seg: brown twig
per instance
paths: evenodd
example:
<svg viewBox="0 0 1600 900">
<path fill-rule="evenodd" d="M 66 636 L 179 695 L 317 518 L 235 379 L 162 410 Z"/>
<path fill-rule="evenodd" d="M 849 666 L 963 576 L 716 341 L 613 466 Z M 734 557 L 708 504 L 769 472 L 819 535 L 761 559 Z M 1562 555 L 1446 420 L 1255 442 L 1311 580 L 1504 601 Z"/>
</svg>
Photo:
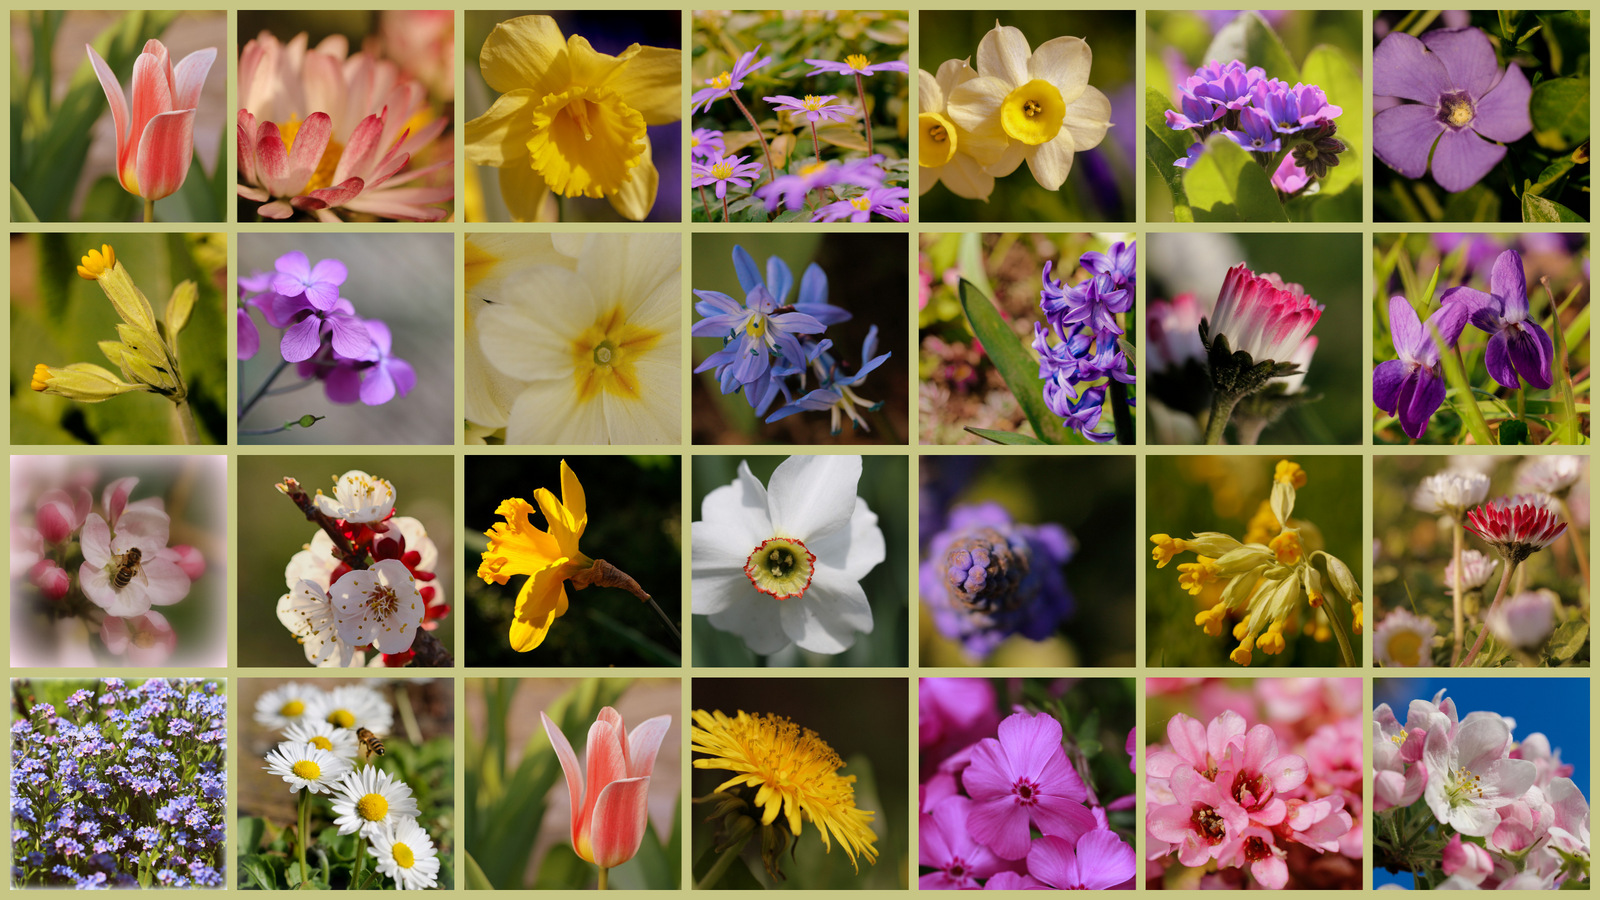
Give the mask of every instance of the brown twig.
<svg viewBox="0 0 1600 900">
<path fill-rule="evenodd" d="M 681 632 L 665 612 L 654 600 L 631 576 L 602 559 L 593 561 L 592 567 L 580 570 L 568 579 L 575 589 L 581 590 L 591 586 L 612 587 L 627 591 L 653 608 L 675 637 L 681 639 Z"/>
<path fill-rule="evenodd" d="M 436 667 L 447 668 L 455 665 L 451 654 L 431 631 L 424 630 L 419 626 L 411 649 L 414 655 L 413 662 L 420 667 Z"/>
<path fill-rule="evenodd" d="M 364 569 L 368 567 L 364 554 L 358 554 L 334 520 L 318 509 L 313 498 L 302 489 L 297 480 L 291 477 L 285 477 L 283 481 L 274 487 L 295 503 L 308 520 L 316 524 L 329 535 L 334 544 L 334 556 L 355 569 Z"/>
</svg>

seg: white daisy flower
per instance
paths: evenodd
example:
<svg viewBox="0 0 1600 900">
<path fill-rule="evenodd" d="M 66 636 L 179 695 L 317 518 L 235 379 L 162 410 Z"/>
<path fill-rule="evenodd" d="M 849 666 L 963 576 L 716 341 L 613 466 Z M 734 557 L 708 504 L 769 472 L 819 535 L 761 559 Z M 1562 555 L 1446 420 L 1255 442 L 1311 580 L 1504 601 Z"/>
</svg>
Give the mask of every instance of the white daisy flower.
<svg viewBox="0 0 1600 900">
<path fill-rule="evenodd" d="M 1481 473 L 1451 470 L 1426 477 L 1421 481 L 1412 498 L 1413 506 L 1425 513 L 1449 516 L 1460 521 L 1466 509 L 1483 502 L 1490 487 L 1490 478 Z"/>
<path fill-rule="evenodd" d="M 257 699 L 255 709 L 255 721 L 260 725 L 273 730 L 280 730 L 302 720 L 307 710 L 323 693 L 318 687 L 290 681 L 266 692 Z"/>
<path fill-rule="evenodd" d="M 341 640 L 338 624 L 337 611 L 325 590 L 312 580 L 301 580 L 278 601 L 277 612 L 280 621 L 302 645 L 309 663 L 321 667 L 350 666 L 354 654 L 354 645 Z"/>
<path fill-rule="evenodd" d="M 702 520 L 692 524 L 692 611 L 709 617 L 713 627 L 740 635 L 753 652 L 767 656 L 793 645 L 818 653 L 836 654 L 852 646 L 858 634 L 873 631 L 873 613 L 859 581 L 885 558 L 885 541 L 876 515 L 856 493 L 863 466 L 860 455 L 790 456 L 776 470 L 765 488 L 742 461 L 735 482 L 711 491 L 702 502 Z"/>
<path fill-rule="evenodd" d="M 357 756 L 358 744 L 356 735 L 353 730 L 335 726 L 325 721 L 311 720 L 307 719 L 296 723 L 284 731 L 284 743 L 307 744 L 342 758 L 352 760 Z"/>
<path fill-rule="evenodd" d="M 359 833 L 365 838 L 369 838 L 404 819 L 414 820 L 420 812 L 409 786 L 374 766 L 367 766 L 346 775 L 333 791 L 331 804 L 340 835 Z"/>
<path fill-rule="evenodd" d="M 318 509 L 325 514 L 352 523 L 365 523 L 380 522 L 390 514 L 395 502 L 395 492 L 391 482 L 371 476 L 361 470 L 351 470 L 335 480 L 335 496 L 330 498 L 318 491 L 315 500 Z"/>
<path fill-rule="evenodd" d="M 379 829 L 370 836 L 371 845 L 367 852 L 377 860 L 376 865 L 378 872 L 395 879 L 397 890 L 435 888 L 440 865 L 433 842 L 414 819 L 402 819 L 390 828 Z"/>
<path fill-rule="evenodd" d="M 1581 457 L 1569 455 L 1531 456 L 1518 466 L 1515 475 L 1516 490 L 1520 493 L 1540 492 L 1550 494 L 1559 494 L 1573 486 L 1583 474 L 1583 461 Z"/>
<path fill-rule="evenodd" d="M 293 793 L 306 789 L 312 793 L 328 793 L 339 787 L 351 772 L 353 766 L 350 761 L 307 743 L 284 741 L 266 755 L 264 768 L 290 784 Z"/>
<path fill-rule="evenodd" d="M 1419 667 L 1432 666 L 1433 639 L 1437 631 L 1437 626 L 1431 618 L 1417 616 L 1404 609 L 1396 609 L 1388 614 L 1378 625 L 1373 636 L 1374 658 L 1377 663 L 1386 667 Z"/>
<path fill-rule="evenodd" d="M 319 698 L 318 702 L 309 707 L 308 716 L 314 720 L 327 722 L 338 727 L 353 729 L 364 727 L 381 736 L 387 735 L 393 726 L 393 714 L 392 707 L 378 690 L 365 685 L 354 684 L 338 687 Z"/>
<path fill-rule="evenodd" d="M 369 569 L 348 571 L 333 586 L 329 595 L 337 615 L 339 638 L 352 646 L 374 645 L 383 653 L 399 653 L 410 649 L 425 611 L 425 605 L 417 589 L 415 580 L 404 563 L 394 559 L 376 561 Z"/>
</svg>

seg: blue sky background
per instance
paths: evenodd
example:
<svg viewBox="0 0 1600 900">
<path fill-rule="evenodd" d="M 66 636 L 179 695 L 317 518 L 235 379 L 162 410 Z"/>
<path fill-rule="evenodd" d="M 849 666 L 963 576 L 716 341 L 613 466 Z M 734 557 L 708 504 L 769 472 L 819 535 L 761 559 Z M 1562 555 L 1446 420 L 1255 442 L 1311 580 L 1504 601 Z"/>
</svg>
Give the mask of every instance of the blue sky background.
<svg viewBox="0 0 1600 900">
<path fill-rule="evenodd" d="M 1516 741 L 1538 731 L 1546 735 L 1552 747 L 1560 750 L 1562 763 L 1574 765 L 1572 778 L 1586 798 L 1591 796 L 1590 773 L 1590 696 L 1587 678 L 1503 678 L 1483 677 L 1475 678 L 1437 678 L 1375 679 L 1374 704 L 1388 702 L 1403 723 L 1406 709 L 1412 699 L 1429 699 L 1441 688 L 1448 688 L 1446 696 L 1454 699 L 1460 718 L 1476 710 L 1497 712 L 1516 721 L 1513 736 Z M 1408 873 L 1395 875 L 1378 866 L 1374 871 L 1374 885 L 1395 884 L 1411 887 L 1413 877 Z"/>
</svg>

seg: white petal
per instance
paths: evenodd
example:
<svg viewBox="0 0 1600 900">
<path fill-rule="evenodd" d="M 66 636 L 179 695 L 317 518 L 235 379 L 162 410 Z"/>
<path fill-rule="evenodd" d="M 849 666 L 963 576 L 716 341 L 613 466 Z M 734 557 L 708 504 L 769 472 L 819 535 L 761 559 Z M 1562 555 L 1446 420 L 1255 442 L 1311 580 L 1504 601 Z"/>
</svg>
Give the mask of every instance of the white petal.
<svg viewBox="0 0 1600 900">
<path fill-rule="evenodd" d="M 981 38 L 977 54 L 977 69 L 980 75 L 1003 78 L 1013 87 L 1020 86 L 1030 80 L 1029 71 L 1030 51 L 1026 37 L 1020 29 L 1010 26 L 1003 26 L 998 24 Z"/>
<path fill-rule="evenodd" d="M 710 615 L 709 620 L 715 628 L 739 635 L 753 652 L 762 655 L 767 655 L 777 652 L 792 643 L 781 628 L 779 604 L 783 602 L 752 589 L 744 602 L 734 602 L 721 612 Z"/>
<path fill-rule="evenodd" d="M 862 457 L 853 455 L 794 455 L 780 464 L 769 481 L 768 506 L 776 535 L 811 541 L 848 526 L 856 505 L 858 484 L 862 470 Z"/>
<path fill-rule="evenodd" d="M 111 543 L 111 553 L 116 554 L 125 553 L 134 547 L 138 547 L 146 559 L 155 557 L 167 546 L 170 528 L 170 517 L 163 511 L 151 508 L 129 505 L 119 519 L 114 537 Z"/>
<path fill-rule="evenodd" d="M 1000 79 L 980 77 L 966 81 L 952 90 L 947 100 L 945 112 L 958 129 L 957 146 L 984 166 L 992 165 L 1012 142 L 1001 125 L 1000 112 L 1002 104 L 1012 87 Z"/>
<path fill-rule="evenodd" d="M 918 108 L 920 113 L 935 113 L 943 111 L 945 102 L 944 93 L 935 77 L 924 70 L 918 69 Z"/>
<path fill-rule="evenodd" d="M 635 372 L 642 386 L 642 396 L 637 399 L 608 393 L 604 394 L 601 399 L 609 442 L 613 444 L 676 444 L 680 442 L 681 424 L 681 410 L 679 389 L 681 369 L 675 351 L 668 360 L 667 354 L 651 353 L 635 362 Z"/>
<path fill-rule="evenodd" d="M 681 237 L 675 233 L 635 233 L 596 234 L 579 258 L 578 273 L 587 283 L 599 307 L 605 311 L 619 305 L 629 313 L 630 324 L 635 309 L 681 269 Z"/>
<path fill-rule="evenodd" d="M 1030 58 L 1028 67 L 1030 78 L 1048 81 L 1060 91 L 1063 102 L 1070 105 L 1077 99 L 1087 85 L 1092 61 L 1092 53 L 1088 44 L 1078 37 L 1059 37 L 1041 44 Z"/>
<path fill-rule="evenodd" d="M 506 430 L 506 444 L 561 444 L 576 443 L 589 444 L 604 443 L 605 425 L 601 405 L 597 402 L 578 404 L 573 384 L 569 381 L 537 381 L 529 384 L 517 398 L 512 407 Z"/>
<path fill-rule="evenodd" d="M 923 170 L 918 176 L 922 179 L 923 193 L 935 183 L 941 180 L 951 192 L 963 198 L 981 200 L 987 202 L 994 188 L 995 178 L 986 172 L 971 156 L 958 151 L 949 163 L 941 167 Z M 1020 151 L 1018 156 L 1019 162 L 1021 157 Z"/>
<path fill-rule="evenodd" d="M 598 314 L 590 311 L 581 317 L 566 315 L 540 315 L 527 306 L 520 307 L 507 304 L 494 304 L 480 312 L 477 318 L 480 348 L 489 364 L 506 376 L 525 381 L 540 379 L 572 379 L 571 347 L 574 340 L 593 324 Z M 565 310 L 581 305 L 593 305 L 587 288 L 575 274 L 562 269 L 546 268 L 537 271 L 563 283 L 548 295 L 552 305 Z"/>
<path fill-rule="evenodd" d="M 813 652 L 835 654 L 849 648 L 854 642 L 858 633 L 871 633 L 873 626 L 872 612 L 864 591 L 857 580 L 851 578 L 840 570 L 820 565 L 816 569 L 810 586 L 803 597 L 781 602 L 781 619 L 784 632 L 800 647 Z"/>
<path fill-rule="evenodd" d="M 1097 146 L 1103 139 L 1110 126 L 1111 106 L 1107 97 L 1100 90 L 1086 85 L 1081 96 L 1069 104 L 1064 115 L 1063 128 L 1071 132 L 1076 150 L 1086 150 Z"/>
<path fill-rule="evenodd" d="M 741 568 L 695 569 L 691 582 L 691 610 L 694 615 L 716 615 L 742 604 L 755 602 L 762 596 L 755 589 Z"/>
<path fill-rule="evenodd" d="M 86 562 L 95 568 L 101 568 L 110 562 L 111 550 L 110 551 L 111 536 L 108 524 L 98 513 L 90 513 L 80 533 L 80 547 Z"/>
<path fill-rule="evenodd" d="M 1030 170 L 1040 185 L 1049 190 L 1059 190 L 1070 172 L 1074 156 L 1074 141 L 1070 131 L 1063 129 L 1054 139 L 1031 149 L 1027 156 Z"/>
<path fill-rule="evenodd" d="M 186 598 L 191 588 L 191 580 L 176 563 L 162 558 L 158 558 L 141 564 L 141 572 L 146 578 L 146 598 L 151 605 L 172 605 Z"/>
</svg>

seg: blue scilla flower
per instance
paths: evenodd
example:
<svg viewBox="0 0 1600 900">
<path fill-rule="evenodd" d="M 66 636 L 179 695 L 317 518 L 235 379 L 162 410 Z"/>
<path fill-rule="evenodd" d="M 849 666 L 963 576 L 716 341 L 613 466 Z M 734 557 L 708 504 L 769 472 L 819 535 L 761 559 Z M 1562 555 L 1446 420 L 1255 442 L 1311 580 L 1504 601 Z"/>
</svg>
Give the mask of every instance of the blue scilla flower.
<svg viewBox="0 0 1600 900">
<path fill-rule="evenodd" d="M 764 280 L 753 258 L 742 246 L 735 245 L 733 256 L 737 276 L 743 289 L 748 292 L 758 286 L 765 286 L 775 301 L 781 306 L 787 302 L 788 294 L 793 285 L 792 271 L 784 260 L 775 255 L 768 258 L 766 276 Z M 809 315 L 826 326 L 848 321 L 853 316 L 848 310 L 828 303 L 828 281 L 825 273 L 818 264 L 812 262 L 803 273 L 794 309 Z"/>
<path fill-rule="evenodd" d="M 725 343 L 722 349 L 710 355 L 695 371 L 717 370 L 724 394 L 757 380 L 774 365 L 773 356 L 777 355 L 779 370 L 798 371 L 804 364 L 804 354 L 796 335 L 821 333 L 826 327 L 809 314 L 793 311 L 781 312 L 777 301 L 763 283 L 746 288 L 746 299 L 742 303 L 728 295 L 714 291 L 697 290 L 693 293 L 702 300 L 694 308 L 704 317 L 690 329 L 693 336 L 723 338 Z"/>
<path fill-rule="evenodd" d="M 844 375 L 830 352 L 833 341 L 828 339 L 818 342 L 810 353 L 812 368 L 819 378 L 819 387 L 773 413 L 765 420 L 770 423 L 802 411 L 829 411 L 832 417 L 831 431 L 835 436 L 841 432 L 843 418 L 849 418 L 853 428 L 871 429 L 857 410 L 858 406 L 874 411 L 881 407 L 881 403 L 862 398 L 853 389 L 865 376 L 888 360 L 892 353 L 875 356 L 878 338 L 878 327 L 873 325 L 863 342 L 861 358 L 863 362 L 854 374 Z"/>
</svg>

